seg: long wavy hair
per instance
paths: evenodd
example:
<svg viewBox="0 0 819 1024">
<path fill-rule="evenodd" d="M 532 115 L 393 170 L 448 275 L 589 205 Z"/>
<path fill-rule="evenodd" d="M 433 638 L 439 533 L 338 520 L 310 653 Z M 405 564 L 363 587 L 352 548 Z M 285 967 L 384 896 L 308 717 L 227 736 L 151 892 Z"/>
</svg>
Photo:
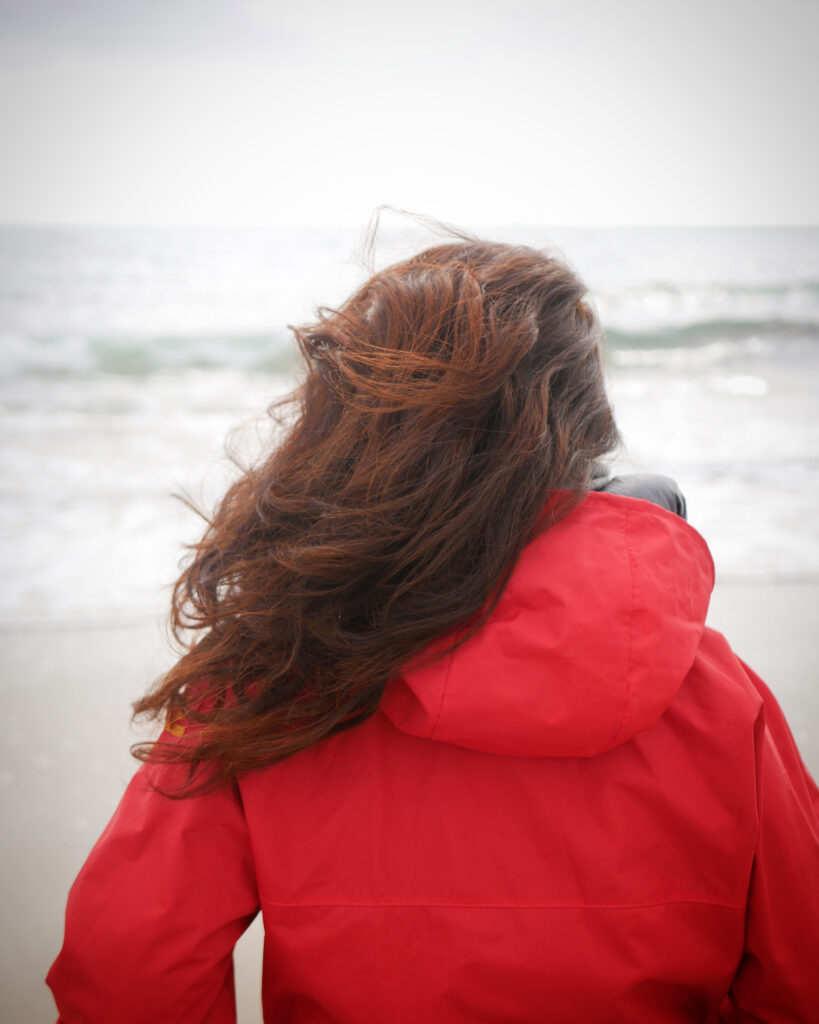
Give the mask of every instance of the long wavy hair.
<svg viewBox="0 0 819 1024">
<path fill-rule="evenodd" d="M 304 364 L 304 380 L 287 399 L 292 417 L 277 446 L 233 483 L 215 510 L 173 589 L 170 623 L 185 653 L 134 707 L 134 714 L 158 717 L 185 739 L 136 744 L 131 751 L 141 761 L 184 763 L 186 780 L 175 795 L 186 796 L 234 781 L 244 773 L 272 764 L 365 720 L 377 710 L 386 683 L 410 662 L 423 660 L 432 640 L 437 657 L 466 640 L 489 616 L 524 545 L 568 512 L 588 491 L 594 462 L 615 447 L 618 437 L 603 380 L 598 322 L 577 276 L 561 261 L 534 249 L 460 236 L 376 273 L 338 309 L 319 308 L 315 323 L 293 329 Z"/>
</svg>

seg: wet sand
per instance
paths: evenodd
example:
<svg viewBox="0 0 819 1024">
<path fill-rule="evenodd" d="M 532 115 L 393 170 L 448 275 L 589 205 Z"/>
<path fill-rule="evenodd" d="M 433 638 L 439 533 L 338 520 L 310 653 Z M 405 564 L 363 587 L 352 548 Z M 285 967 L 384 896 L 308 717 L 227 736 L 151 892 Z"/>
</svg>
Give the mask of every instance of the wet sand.
<svg viewBox="0 0 819 1024">
<path fill-rule="evenodd" d="M 3 819 L 2 903 L 4 914 L 0 950 L 0 1020 L 14 1024 L 55 1020 L 56 1012 L 43 978 L 61 943 L 64 907 L 68 888 L 115 806 L 136 766 L 127 750 L 143 734 L 129 727 L 129 702 L 173 660 L 158 626 L 152 622 L 112 627 L 22 629 L 1 627 L 0 797 Z M 708 623 L 724 632 L 738 654 L 766 680 L 782 705 L 808 768 L 819 777 L 819 631 L 816 627 L 819 583 L 756 585 L 719 583 L 713 599 Z M 260 1023 L 259 989 L 262 931 L 258 918 L 236 949 L 239 1024 Z"/>
</svg>

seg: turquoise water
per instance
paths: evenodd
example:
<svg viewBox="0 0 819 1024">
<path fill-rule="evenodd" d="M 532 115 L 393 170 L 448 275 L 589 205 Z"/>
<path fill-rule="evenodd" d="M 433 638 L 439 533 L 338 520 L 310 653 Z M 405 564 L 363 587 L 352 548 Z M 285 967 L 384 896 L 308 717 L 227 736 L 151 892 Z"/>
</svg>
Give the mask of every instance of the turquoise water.
<svg viewBox="0 0 819 1024">
<path fill-rule="evenodd" d="M 3 621 L 132 621 L 163 612 L 184 540 L 193 540 L 199 526 L 169 495 L 182 487 L 208 500 L 216 497 L 230 476 L 221 447 L 228 432 L 245 422 L 239 444 L 260 444 L 251 421 L 294 382 L 294 349 L 286 324 L 308 319 L 315 305 L 337 303 L 367 272 L 355 258 L 360 236 L 342 229 L 0 228 L 0 550 L 4 571 L 0 616 Z M 711 544 L 719 574 L 724 580 L 819 579 L 819 418 L 819 229 L 558 229 L 519 227 L 484 231 L 485 236 L 561 249 L 586 280 L 605 326 L 611 395 L 626 443 L 622 464 L 673 474 L 688 495 L 691 520 Z M 386 263 L 435 238 L 384 235 L 377 257 Z"/>
</svg>

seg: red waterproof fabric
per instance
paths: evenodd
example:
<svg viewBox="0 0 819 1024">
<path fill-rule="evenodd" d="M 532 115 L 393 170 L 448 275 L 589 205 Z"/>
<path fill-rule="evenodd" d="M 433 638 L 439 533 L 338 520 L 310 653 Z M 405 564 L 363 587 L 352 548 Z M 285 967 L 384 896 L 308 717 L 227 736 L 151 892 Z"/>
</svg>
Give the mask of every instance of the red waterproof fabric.
<svg viewBox="0 0 819 1024">
<path fill-rule="evenodd" d="M 141 768 L 70 891 L 65 944 L 48 977 L 64 1023 L 234 1022 L 231 950 L 259 908 L 265 924 L 263 1004 L 269 1024 L 456 1024 L 470 1022 L 577 1024 L 652 1024 L 719 1021 L 816 1022 L 819 1018 L 819 798 L 774 698 L 719 635 L 703 627 L 713 576 L 710 554 L 700 536 L 679 518 L 644 501 L 593 493 L 578 509 L 525 550 L 490 622 L 455 653 L 392 681 L 379 710 L 368 722 L 242 781 L 238 796 L 227 791 L 179 802 L 152 794 Z"/>
</svg>

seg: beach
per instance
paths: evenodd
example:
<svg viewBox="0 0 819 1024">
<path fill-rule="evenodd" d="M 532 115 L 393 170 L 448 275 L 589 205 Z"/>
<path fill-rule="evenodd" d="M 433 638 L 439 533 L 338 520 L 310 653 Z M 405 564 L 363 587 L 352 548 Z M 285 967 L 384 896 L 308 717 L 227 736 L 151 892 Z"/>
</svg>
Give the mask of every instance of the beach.
<svg viewBox="0 0 819 1024">
<path fill-rule="evenodd" d="M 5 914 L 0 962 L 5 1022 L 47 1021 L 57 1016 L 43 978 L 61 943 L 65 900 L 69 886 L 114 809 L 137 763 L 128 754 L 129 745 L 147 733 L 129 726 L 129 703 L 172 659 L 158 621 L 147 621 L 128 625 L 76 628 L 15 628 L 3 630 L 0 658 L 3 718 L 2 814 L 14 826 L 4 831 L 2 898 Z M 819 584 L 717 584 L 709 613 L 709 624 L 725 633 L 735 651 L 764 678 L 783 707 L 807 767 L 819 777 L 819 689 L 815 683 L 819 659 L 819 632 L 815 628 L 815 610 L 819 605 Z M 239 1024 L 260 1024 L 259 996 L 262 931 L 259 918 L 238 945 L 235 955 Z"/>
<path fill-rule="evenodd" d="M 150 732 L 129 727 L 130 703 L 173 659 L 156 620 L 117 626 L 1 629 L 0 677 L 3 757 L 0 772 L 3 830 L 2 902 L 5 920 L 0 935 L 0 984 L 3 1024 L 25 1024 L 56 1019 L 54 1003 L 43 979 L 61 944 L 65 903 L 70 885 L 115 808 L 138 764 L 129 754 L 129 746 Z M 238 1020 L 252 1024 L 261 1022 L 260 997 L 261 931 L 259 919 L 241 941 L 236 954 Z"/>
</svg>

